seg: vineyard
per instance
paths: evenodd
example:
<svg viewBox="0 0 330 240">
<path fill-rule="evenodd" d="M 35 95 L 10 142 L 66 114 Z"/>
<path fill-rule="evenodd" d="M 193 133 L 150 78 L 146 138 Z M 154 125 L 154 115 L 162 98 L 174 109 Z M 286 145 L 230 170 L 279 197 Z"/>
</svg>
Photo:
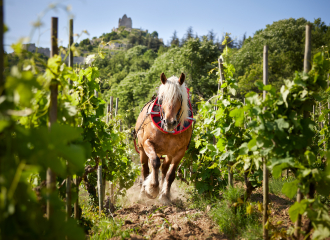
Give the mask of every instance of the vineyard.
<svg viewBox="0 0 330 240">
<path fill-rule="evenodd" d="M 37 54 L 26 51 L 20 41 L 12 46 L 17 60 L 12 66 L 1 50 L 0 69 L 2 73 L 0 85 L 0 239 L 218 239 L 330 239 L 330 219 L 329 215 L 330 199 L 330 95 L 329 80 L 330 68 L 329 45 L 312 51 L 311 23 L 306 25 L 304 59 L 300 59 L 302 71 L 291 72 L 291 78 L 285 79 L 280 87 L 273 86 L 268 77 L 268 58 L 270 50 L 266 44 L 263 49 L 262 64 L 263 81 L 254 81 L 255 91 L 250 91 L 243 96 L 239 93 L 238 80 L 234 78 L 235 68 L 233 51 L 229 48 L 230 39 L 227 33 L 223 42 L 224 49 L 219 59 L 214 59 L 208 74 L 216 76 L 217 89 L 208 92 L 217 92 L 212 97 L 205 99 L 200 95 L 193 96 L 195 124 L 189 147 L 178 168 L 171 205 L 163 205 L 155 200 L 148 202 L 139 202 L 140 166 L 132 140 L 130 120 L 135 116 L 130 109 L 118 110 L 123 99 L 110 97 L 101 93 L 100 70 L 95 63 L 106 58 L 104 50 L 99 46 L 97 61 L 83 66 L 73 66 L 73 55 L 76 49 L 73 40 L 73 20 L 70 20 L 70 43 L 67 49 L 58 47 L 58 35 L 57 18 L 52 18 L 51 57 L 46 61 Z M 194 45 L 198 41 L 191 39 L 187 44 Z M 276 208 L 280 208 L 282 213 L 276 215 Z M 159 74 L 157 82 L 150 85 L 160 85 Z M 60 52 L 65 54 L 65 59 L 61 58 Z M 155 75 L 155 67 L 150 70 Z M 108 44 L 102 41 L 101 46 Z"/>
</svg>

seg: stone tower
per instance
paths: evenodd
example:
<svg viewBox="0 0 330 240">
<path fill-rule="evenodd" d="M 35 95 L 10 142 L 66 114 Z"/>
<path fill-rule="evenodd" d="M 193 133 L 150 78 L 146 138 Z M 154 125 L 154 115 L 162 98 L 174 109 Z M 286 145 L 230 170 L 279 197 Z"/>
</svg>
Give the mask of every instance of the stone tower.
<svg viewBox="0 0 330 240">
<path fill-rule="evenodd" d="M 132 26 L 132 19 L 127 17 L 127 16 L 125 13 L 122 18 L 119 18 L 118 28 L 122 26 L 125 26 L 126 28 L 130 28 L 131 30 Z"/>
</svg>

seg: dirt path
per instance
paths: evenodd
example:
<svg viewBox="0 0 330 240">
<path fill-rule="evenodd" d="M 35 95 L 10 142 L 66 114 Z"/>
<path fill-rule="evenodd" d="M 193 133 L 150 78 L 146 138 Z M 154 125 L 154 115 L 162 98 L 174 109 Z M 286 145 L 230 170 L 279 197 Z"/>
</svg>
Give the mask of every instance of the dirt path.
<svg viewBox="0 0 330 240">
<path fill-rule="evenodd" d="M 137 185 L 130 189 L 127 193 L 128 200 L 132 201 L 128 206 L 115 212 L 114 214 L 114 218 L 124 220 L 124 224 L 123 229 L 133 229 L 133 234 L 131 234 L 131 239 L 212 239 L 226 239 L 223 234 L 220 234 L 218 228 L 205 213 L 197 210 L 187 209 L 184 197 L 180 192 L 175 183 L 172 190 L 171 188 L 173 206 L 166 206 L 162 205 L 156 200 L 149 200 L 142 203 L 137 201 L 139 189 Z M 120 239 L 118 236 L 112 239 Z"/>
</svg>

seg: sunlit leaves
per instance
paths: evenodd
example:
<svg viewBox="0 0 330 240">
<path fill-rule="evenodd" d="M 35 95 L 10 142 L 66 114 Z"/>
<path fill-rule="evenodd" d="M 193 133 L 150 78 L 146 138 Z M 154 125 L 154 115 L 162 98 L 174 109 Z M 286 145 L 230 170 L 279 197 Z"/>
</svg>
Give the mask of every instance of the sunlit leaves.
<svg viewBox="0 0 330 240">
<path fill-rule="evenodd" d="M 34 76 L 32 72 L 28 71 L 19 71 L 18 67 L 14 66 L 11 70 L 11 75 L 7 77 L 5 86 L 8 92 L 13 93 L 14 102 L 18 105 L 22 106 L 23 107 L 30 107 L 31 105 L 31 101 L 34 97 L 34 91 L 41 87 L 37 81 L 36 77 Z"/>
<path fill-rule="evenodd" d="M 298 187 L 299 182 L 300 181 L 296 180 L 292 182 L 288 182 L 284 183 L 283 187 L 282 188 L 282 193 L 286 195 L 287 197 L 291 199 L 296 195 Z"/>
<path fill-rule="evenodd" d="M 306 209 L 308 204 L 308 200 L 306 199 L 304 199 L 300 202 L 295 202 L 289 209 L 289 215 L 292 222 L 296 222 L 299 214 L 303 214 L 304 213 Z"/>
<path fill-rule="evenodd" d="M 235 126 L 239 127 L 243 127 L 244 119 L 244 109 L 240 108 L 236 108 L 230 112 L 229 116 L 235 119 Z"/>
</svg>

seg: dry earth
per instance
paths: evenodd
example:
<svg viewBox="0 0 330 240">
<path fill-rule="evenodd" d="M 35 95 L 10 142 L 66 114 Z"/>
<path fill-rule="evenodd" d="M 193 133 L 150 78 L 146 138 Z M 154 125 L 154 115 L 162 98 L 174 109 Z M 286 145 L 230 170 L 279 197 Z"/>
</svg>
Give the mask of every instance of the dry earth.
<svg viewBox="0 0 330 240">
<path fill-rule="evenodd" d="M 137 184 L 127 191 L 126 197 L 122 200 L 125 207 L 116 211 L 113 215 L 115 219 L 122 219 L 125 223 L 122 229 L 133 229 L 130 239 L 171 239 L 175 240 L 180 239 L 229 239 L 223 234 L 221 234 L 216 224 L 209 218 L 205 212 L 197 210 L 188 209 L 185 197 L 183 191 L 177 187 L 177 182 L 174 183 L 171 190 L 173 206 L 165 206 L 161 204 L 156 200 L 148 200 L 144 202 L 139 202 L 138 197 L 140 188 Z M 288 212 L 289 207 L 294 203 L 283 195 L 279 196 L 270 193 L 270 203 L 271 210 L 270 219 L 271 223 L 275 225 L 279 221 L 283 222 L 275 227 L 279 230 L 283 228 L 286 230 L 294 225 L 290 220 Z M 251 202 L 262 202 L 262 187 L 254 191 L 251 197 Z M 121 239 L 119 236 L 111 239 Z M 303 218 L 303 225 L 307 220 Z"/>
<path fill-rule="evenodd" d="M 147 238 L 152 239 L 227 239 L 223 235 L 219 234 L 219 231 L 214 223 L 202 212 L 194 210 L 188 210 L 184 208 L 181 200 L 175 200 L 173 206 L 168 207 L 160 205 L 153 205 L 147 206 L 143 204 L 134 204 L 131 206 L 117 211 L 113 217 L 123 219 L 125 222 L 124 228 L 134 229 L 135 234 L 131 234 L 131 239 L 143 239 Z M 112 238 L 116 240 L 121 238 Z"/>
<path fill-rule="evenodd" d="M 196 210 L 187 209 L 186 206 L 184 195 L 177 186 L 175 181 L 171 190 L 172 206 L 166 206 L 162 205 L 156 200 L 148 200 L 142 203 L 138 201 L 139 187 L 140 186 L 136 185 L 127 191 L 126 205 L 130 205 L 119 210 L 114 213 L 114 218 L 124 220 L 125 224 L 122 228 L 127 229 L 134 229 L 130 239 L 169 239 L 173 240 L 180 239 L 228 239 L 222 234 L 220 234 L 218 228 L 206 214 L 206 213 Z M 120 239 L 120 237 L 116 237 L 115 239 Z"/>
</svg>

